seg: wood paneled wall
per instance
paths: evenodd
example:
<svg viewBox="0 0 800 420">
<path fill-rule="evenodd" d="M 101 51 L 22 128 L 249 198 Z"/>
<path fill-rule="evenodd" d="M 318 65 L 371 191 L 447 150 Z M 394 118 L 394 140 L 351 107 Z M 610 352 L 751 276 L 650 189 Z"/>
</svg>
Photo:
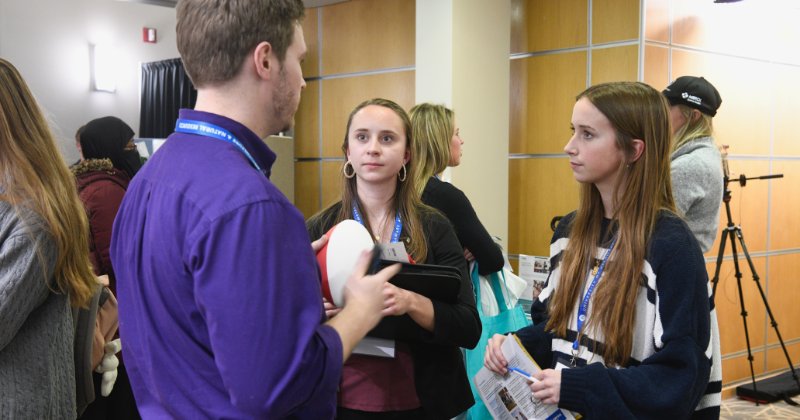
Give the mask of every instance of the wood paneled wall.
<svg viewBox="0 0 800 420">
<path fill-rule="evenodd" d="M 296 117 L 295 132 L 295 204 L 307 218 L 338 199 L 341 193 L 341 169 L 344 159 L 341 148 L 344 137 L 347 118 L 354 107 L 362 101 L 375 97 L 382 97 L 393 100 L 408 110 L 414 103 L 415 19 L 415 0 L 352 0 L 323 7 L 307 9 L 303 25 L 308 51 L 303 67 L 307 83 Z"/>
<path fill-rule="evenodd" d="M 724 101 L 714 121 L 716 143 L 730 145 L 730 168 L 733 175 L 754 176 L 783 173 L 784 179 L 751 181 L 744 187 L 731 183 L 733 222 L 742 226 L 746 244 L 794 364 L 800 363 L 800 306 L 797 302 L 796 284 L 800 270 L 800 199 L 797 185 L 800 180 L 800 146 L 793 129 L 800 107 L 800 54 L 794 44 L 800 37 L 800 8 L 784 6 L 786 10 L 762 9 L 758 2 L 744 2 L 731 5 L 692 0 L 512 0 L 509 166 L 509 253 L 516 254 L 548 255 L 551 218 L 576 208 L 577 189 L 562 149 L 570 135 L 569 122 L 575 95 L 589 85 L 614 80 L 642 80 L 660 90 L 679 75 L 703 75 L 718 88 Z M 723 382 L 730 396 L 734 385 L 750 376 L 736 282 L 729 243 L 721 269 L 717 300 L 723 358 Z M 767 373 L 788 368 L 745 260 L 741 258 L 743 292 L 756 374 Z M 706 257 L 710 278 L 714 275 L 719 239 Z M 721 207 L 720 230 L 727 221 Z"/>
<path fill-rule="evenodd" d="M 616 80 L 637 80 L 639 65 L 639 0 L 513 0 L 512 4 L 511 43 L 509 202 L 509 253 L 514 254 L 545 255 L 549 254 L 550 222 L 554 216 L 563 215 L 575 208 L 578 190 L 562 149 L 570 137 L 569 125 L 575 96 L 591 84 Z"/>
<path fill-rule="evenodd" d="M 729 167 L 733 178 L 745 173 L 749 177 L 781 173 L 784 179 L 748 181 L 744 188 L 736 182 L 729 184 L 732 195 L 731 206 L 733 223 L 742 227 L 743 235 L 779 329 L 795 365 L 800 364 L 800 310 L 796 283 L 800 269 L 800 225 L 796 222 L 800 205 L 797 183 L 800 179 L 800 145 L 791 129 L 800 110 L 800 55 L 794 43 L 800 38 L 800 30 L 795 22 L 800 18 L 800 10 L 795 6 L 744 2 L 730 5 L 688 0 L 648 0 L 646 14 L 644 80 L 660 90 L 673 79 L 685 74 L 705 77 L 717 87 L 724 101 L 714 120 L 716 143 L 730 145 Z M 721 270 L 716 302 L 720 326 L 724 366 L 723 383 L 732 386 L 741 381 L 749 381 L 750 373 L 731 247 L 727 244 Z M 788 365 L 766 312 L 765 307 L 746 261 L 740 256 L 743 292 L 756 374 L 788 369 Z M 713 276 L 719 244 L 719 238 L 707 256 L 709 274 Z M 721 229 L 727 221 L 723 207 L 720 214 Z"/>
<path fill-rule="evenodd" d="M 800 9 L 787 5 L 771 7 L 754 2 L 728 7 L 684 0 L 650 0 L 647 12 L 648 17 L 667 11 L 671 19 L 657 21 L 646 32 L 646 52 L 655 51 L 652 59 L 645 55 L 644 70 L 646 77 L 656 88 L 663 88 L 669 80 L 685 74 L 702 75 L 712 82 L 720 92 L 723 102 L 714 120 L 716 143 L 730 145 L 730 168 L 733 178 L 743 173 L 749 177 L 782 173 L 784 179 L 749 181 L 744 188 L 735 182 L 729 185 L 732 192 L 731 207 L 733 222 L 741 227 L 748 250 L 755 257 L 755 266 L 779 329 L 795 365 L 800 364 L 800 316 L 796 282 L 800 265 L 800 225 L 796 222 L 800 204 L 796 183 L 800 176 L 800 146 L 790 129 L 800 109 L 800 57 L 794 44 L 800 37 L 800 31 L 795 23 L 800 16 Z M 722 376 L 726 385 L 749 380 L 750 373 L 736 279 L 728 245 L 721 270 L 717 303 L 722 341 L 723 359 L 728 370 Z M 756 374 L 788 369 L 788 365 L 746 261 L 740 257 L 743 292 Z M 719 246 L 719 238 L 706 259 L 715 261 Z M 720 212 L 720 223 L 726 223 L 725 212 Z M 715 264 L 709 264 L 712 275 Z"/>
</svg>

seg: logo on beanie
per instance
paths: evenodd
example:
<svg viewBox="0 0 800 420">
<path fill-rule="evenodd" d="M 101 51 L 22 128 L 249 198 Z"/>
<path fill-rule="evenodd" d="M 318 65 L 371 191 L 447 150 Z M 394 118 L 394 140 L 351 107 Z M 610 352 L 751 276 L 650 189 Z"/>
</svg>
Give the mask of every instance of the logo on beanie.
<svg viewBox="0 0 800 420">
<path fill-rule="evenodd" d="M 687 92 L 683 92 L 681 95 L 682 98 L 688 102 L 693 103 L 697 105 L 702 105 L 702 99 L 699 97 L 692 95 L 691 95 Z"/>
</svg>

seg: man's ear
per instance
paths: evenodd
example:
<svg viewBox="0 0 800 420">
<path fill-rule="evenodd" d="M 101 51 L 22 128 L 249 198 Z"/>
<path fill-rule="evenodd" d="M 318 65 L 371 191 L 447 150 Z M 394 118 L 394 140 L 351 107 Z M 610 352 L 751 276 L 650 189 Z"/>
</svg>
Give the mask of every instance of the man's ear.
<svg viewBox="0 0 800 420">
<path fill-rule="evenodd" d="M 646 146 L 643 140 L 639 139 L 632 139 L 632 153 L 629 159 L 628 163 L 632 163 L 637 161 L 641 157 L 644 152 Z"/>
<path fill-rule="evenodd" d="M 274 50 L 272 48 L 270 42 L 263 41 L 257 45 L 254 50 L 252 56 L 253 63 L 258 77 L 263 79 L 268 80 L 272 77 L 271 73 L 272 69 L 278 64 L 275 60 Z"/>
</svg>

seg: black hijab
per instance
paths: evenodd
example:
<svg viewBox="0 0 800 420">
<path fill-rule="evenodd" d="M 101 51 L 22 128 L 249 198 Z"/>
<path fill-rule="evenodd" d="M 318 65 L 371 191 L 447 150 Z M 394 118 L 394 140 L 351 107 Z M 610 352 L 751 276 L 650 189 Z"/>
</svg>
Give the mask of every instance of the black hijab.
<svg viewBox="0 0 800 420">
<path fill-rule="evenodd" d="M 86 124 L 79 133 L 79 138 L 82 154 L 85 159 L 100 159 L 107 158 L 111 160 L 114 167 L 125 172 L 132 178 L 142 165 L 137 149 L 126 150 L 126 146 L 133 139 L 134 132 L 126 123 L 117 117 L 108 116 L 93 120 Z"/>
</svg>

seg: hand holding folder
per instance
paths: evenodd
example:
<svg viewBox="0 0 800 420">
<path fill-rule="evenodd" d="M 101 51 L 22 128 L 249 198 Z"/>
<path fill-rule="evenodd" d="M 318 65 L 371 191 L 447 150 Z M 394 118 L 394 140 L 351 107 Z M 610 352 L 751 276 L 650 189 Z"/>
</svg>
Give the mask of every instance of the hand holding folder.
<svg viewBox="0 0 800 420">
<path fill-rule="evenodd" d="M 419 294 L 433 300 L 437 300 L 449 303 L 457 302 L 461 281 L 461 273 L 457 268 L 448 266 L 401 263 L 401 271 L 389 281 L 396 286 Z M 407 315 L 385 317 L 368 335 L 374 337 L 393 339 L 402 339 L 417 336 L 422 329 Z M 381 260 L 376 266 L 380 269 L 398 263 L 394 261 Z"/>
</svg>

